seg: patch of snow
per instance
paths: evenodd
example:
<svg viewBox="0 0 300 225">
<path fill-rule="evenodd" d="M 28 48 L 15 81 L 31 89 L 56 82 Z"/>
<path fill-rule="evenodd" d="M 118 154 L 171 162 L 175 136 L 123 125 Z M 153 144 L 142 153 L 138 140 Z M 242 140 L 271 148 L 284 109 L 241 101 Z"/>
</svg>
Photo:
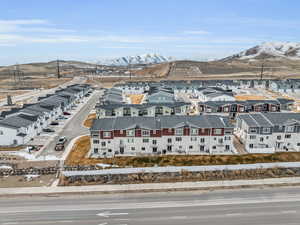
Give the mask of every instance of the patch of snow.
<svg viewBox="0 0 300 225">
<path fill-rule="evenodd" d="M 30 153 L 25 149 L 26 150 L 22 150 L 8 153 L 11 155 L 18 156 L 23 158 L 29 161 L 44 161 L 59 160 L 59 158 L 58 158 L 54 155 L 50 155 L 35 157 L 36 156 L 32 153 Z"/>
<path fill-rule="evenodd" d="M 95 165 L 104 169 L 107 168 L 116 168 L 120 166 L 116 165 L 110 164 L 99 163 Z"/>
<path fill-rule="evenodd" d="M 13 168 L 11 166 L 1 165 L 0 164 L 0 169 L 10 170 L 9 169 L 11 170 Z"/>
<path fill-rule="evenodd" d="M 27 181 L 31 181 L 35 178 L 39 177 L 41 175 L 34 175 L 26 174 L 28 175 L 24 175 L 24 176 L 26 180 Z"/>
<path fill-rule="evenodd" d="M 69 177 L 69 176 L 92 175 L 97 175 L 118 174 L 125 174 L 148 173 L 153 173 L 172 172 L 191 171 L 189 172 L 211 171 L 234 170 L 240 170 L 245 169 L 249 170 L 256 169 L 279 168 L 288 168 L 293 167 L 297 168 L 300 167 L 300 162 L 289 162 L 285 163 L 265 163 L 249 164 L 227 165 L 205 166 L 178 166 L 156 167 L 152 167 L 132 168 L 128 168 L 110 169 L 102 170 L 80 171 L 63 171 L 63 175 Z"/>
</svg>

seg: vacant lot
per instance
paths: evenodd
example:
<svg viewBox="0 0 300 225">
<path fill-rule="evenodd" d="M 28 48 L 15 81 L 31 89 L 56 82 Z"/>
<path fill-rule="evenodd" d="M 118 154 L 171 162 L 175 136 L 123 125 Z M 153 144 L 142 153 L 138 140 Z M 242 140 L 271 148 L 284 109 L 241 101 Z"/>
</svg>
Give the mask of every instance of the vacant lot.
<svg viewBox="0 0 300 225">
<path fill-rule="evenodd" d="M 267 98 L 263 96 L 255 95 L 237 95 L 236 94 L 235 99 L 239 101 L 252 100 L 266 100 Z"/>
<path fill-rule="evenodd" d="M 300 153 L 286 153 L 264 154 L 257 154 L 235 155 L 195 155 L 191 156 L 185 155 L 176 155 L 154 156 L 132 157 L 120 157 L 101 159 L 96 159 L 86 158 L 87 155 L 90 149 L 90 140 L 88 136 L 80 138 L 75 144 L 73 148 L 66 161 L 66 165 L 74 166 L 77 165 L 94 165 L 99 163 L 119 165 L 117 166 L 122 167 L 141 167 L 164 166 L 184 166 L 207 165 L 241 164 L 258 163 L 285 162 L 289 162 L 300 161 Z"/>
<path fill-rule="evenodd" d="M 131 94 L 127 96 L 130 98 L 131 104 L 141 104 L 142 100 L 143 100 L 144 96 L 143 94 Z"/>
<path fill-rule="evenodd" d="M 84 126 L 90 128 L 92 125 L 94 119 L 96 119 L 96 113 L 91 113 L 93 114 L 89 114 L 87 118 L 84 122 Z"/>
</svg>

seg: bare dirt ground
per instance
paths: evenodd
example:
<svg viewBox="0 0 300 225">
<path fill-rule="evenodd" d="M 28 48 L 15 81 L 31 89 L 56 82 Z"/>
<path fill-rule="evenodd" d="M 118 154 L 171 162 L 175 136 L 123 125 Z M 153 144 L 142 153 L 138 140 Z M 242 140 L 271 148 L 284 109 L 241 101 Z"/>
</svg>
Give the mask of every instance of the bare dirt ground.
<svg viewBox="0 0 300 225">
<path fill-rule="evenodd" d="M 26 178 L 25 176 L 14 176 L 0 177 L 0 188 L 7 188 L 26 187 L 36 187 L 51 186 L 51 184 L 56 180 L 55 175 L 40 175 L 42 176 L 35 177 L 29 178 L 31 177 Z"/>
<path fill-rule="evenodd" d="M 131 104 L 141 104 L 142 100 L 143 100 L 144 96 L 143 94 L 131 94 L 127 96 L 130 98 Z"/>
<path fill-rule="evenodd" d="M 84 126 L 90 128 L 92 125 L 94 119 L 96 119 L 96 113 L 90 113 L 92 114 L 88 115 L 88 117 L 84 122 Z"/>
</svg>

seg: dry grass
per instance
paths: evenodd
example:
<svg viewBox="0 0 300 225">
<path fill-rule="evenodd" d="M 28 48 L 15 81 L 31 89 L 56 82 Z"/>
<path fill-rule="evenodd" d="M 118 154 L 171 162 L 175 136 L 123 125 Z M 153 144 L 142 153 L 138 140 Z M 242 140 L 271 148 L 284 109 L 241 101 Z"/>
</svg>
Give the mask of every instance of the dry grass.
<svg viewBox="0 0 300 225">
<path fill-rule="evenodd" d="M 94 119 L 96 119 L 96 113 L 91 113 L 93 114 L 89 114 L 86 120 L 85 120 L 83 125 L 86 127 L 90 128 L 92 125 Z"/>
<path fill-rule="evenodd" d="M 141 104 L 142 100 L 143 100 L 144 96 L 143 94 L 131 94 L 127 96 L 130 98 L 132 104 Z"/>
<path fill-rule="evenodd" d="M 112 164 L 117 165 L 121 167 L 141 167 L 164 166 L 184 166 L 207 165 L 215 165 L 259 163 L 284 162 L 291 162 L 300 161 L 300 153 L 292 152 L 288 153 L 262 154 L 231 155 L 193 155 L 189 156 L 185 155 L 168 155 L 162 156 L 124 157 L 106 158 L 98 159 L 86 158 L 87 155 L 90 149 L 90 140 L 89 136 L 84 136 L 79 139 L 75 144 L 68 157 L 66 161 L 66 165 L 94 165 L 98 163 Z"/>
<path fill-rule="evenodd" d="M 18 151 L 24 149 L 24 146 L 20 146 L 10 147 L 2 146 L 4 147 L 0 147 L 0 151 Z"/>
<path fill-rule="evenodd" d="M 234 97 L 236 98 L 235 99 L 239 101 L 250 100 L 266 100 L 267 98 L 263 96 L 251 95 L 238 95 Z"/>
</svg>

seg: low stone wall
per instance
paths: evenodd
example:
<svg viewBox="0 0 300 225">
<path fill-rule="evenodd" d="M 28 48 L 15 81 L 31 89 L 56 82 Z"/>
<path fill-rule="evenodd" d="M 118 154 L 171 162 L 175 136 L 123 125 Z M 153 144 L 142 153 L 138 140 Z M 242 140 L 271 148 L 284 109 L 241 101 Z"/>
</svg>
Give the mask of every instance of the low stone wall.
<svg viewBox="0 0 300 225">
<path fill-rule="evenodd" d="M 240 170 L 234 170 L 210 171 L 194 172 L 186 171 L 176 172 L 154 173 L 119 174 L 91 175 L 66 176 L 62 176 L 59 184 L 63 186 L 72 185 L 107 184 L 118 184 L 141 183 L 151 183 L 172 182 L 195 181 L 227 180 L 248 179 L 253 179 L 274 178 L 283 177 L 300 176 L 300 168 L 273 168 L 269 169 L 262 169 Z"/>
<path fill-rule="evenodd" d="M 0 177 L 3 176 L 14 176 L 31 175 L 47 175 L 56 174 L 59 170 L 59 168 L 57 167 L 46 167 L 44 168 L 31 168 L 13 169 L 0 169 Z"/>
</svg>

